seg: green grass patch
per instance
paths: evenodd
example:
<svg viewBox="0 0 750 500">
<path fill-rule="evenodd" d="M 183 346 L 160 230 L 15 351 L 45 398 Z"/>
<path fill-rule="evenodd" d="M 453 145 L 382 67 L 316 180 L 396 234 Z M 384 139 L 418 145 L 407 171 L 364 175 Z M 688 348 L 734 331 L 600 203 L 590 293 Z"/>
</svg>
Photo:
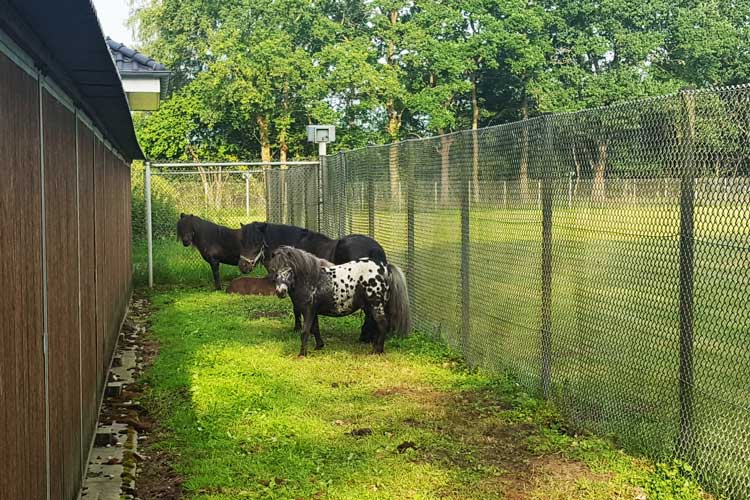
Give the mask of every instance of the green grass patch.
<svg viewBox="0 0 750 500">
<path fill-rule="evenodd" d="M 387 341 L 385 356 L 370 356 L 370 347 L 356 342 L 362 318 L 322 319 L 321 328 L 326 347 L 298 360 L 299 336 L 293 332 L 290 302 L 268 297 L 246 297 L 192 289 L 170 289 L 152 293 L 151 330 L 162 350 L 144 379 L 149 386 L 146 405 L 165 427 L 162 440 L 153 446 L 173 451 L 176 471 L 183 476 L 188 499 L 295 498 L 366 499 L 499 498 L 523 490 L 534 498 L 631 498 L 643 492 L 650 498 L 700 498 L 704 497 L 687 469 L 668 465 L 659 467 L 621 453 L 604 440 L 569 436 L 555 408 L 526 394 L 514 380 L 465 367 L 459 355 L 447 346 L 421 334 Z"/>
</svg>

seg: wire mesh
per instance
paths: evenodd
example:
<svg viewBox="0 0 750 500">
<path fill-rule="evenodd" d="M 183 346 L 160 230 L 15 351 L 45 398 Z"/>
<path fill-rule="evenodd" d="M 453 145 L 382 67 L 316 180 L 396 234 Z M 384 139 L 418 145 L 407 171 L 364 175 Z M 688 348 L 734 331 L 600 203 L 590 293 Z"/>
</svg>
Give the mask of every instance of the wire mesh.
<svg viewBox="0 0 750 500">
<path fill-rule="evenodd" d="M 176 225 L 181 213 L 196 215 L 215 223 L 235 229 L 254 221 L 264 221 L 301 226 L 317 231 L 319 227 L 320 194 L 318 177 L 320 171 L 318 165 L 276 166 L 239 171 L 234 167 L 203 167 L 193 170 L 178 166 L 152 167 L 151 186 L 154 284 L 212 284 L 211 269 L 196 249 L 183 247 L 176 234 Z M 136 283 L 145 284 L 147 279 L 147 251 L 143 191 L 144 176 L 139 173 L 133 178 L 134 192 L 134 271 Z M 223 282 L 237 276 L 239 272 L 236 266 L 220 265 Z"/>
<path fill-rule="evenodd" d="M 591 431 L 615 435 L 625 448 L 657 457 L 676 457 L 690 462 L 707 486 L 734 497 L 750 497 L 750 387 L 746 382 L 750 369 L 750 286 L 750 88 L 743 87 L 694 91 L 584 112 L 544 116 L 496 127 L 340 153 L 324 160 L 321 230 L 333 237 L 348 233 L 371 234 L 384 246 L 389 258 L 407 270 L 416 328 L 439 336 L 461 351 L 471 364 L 511 373 L 525 386 L 554 400 L 571 422 Z"/>
<path fill-rule="evenodd" d="M 625 448 L 660 458 L 676 457 L 688 461 L 708 487 L 735 498 L 750 498 L 750 347 L 750 90 L 750 86 L 694 91 L 576 113 L 543 116 L 495 127 L 345 152 L 324 158 L 320 166 L 266 169 L 252 176 L 251 215 L 240 200 L 245 184 L 241 177 L 227 179 L 228 194 L 220 211 L 212 211 L 202 182 L 195 178 L 169 182 L 162 189 L 175 207 L 232 226 L 244 220 L 264 220 L 306 227 L 336 237 L 356 233 L 374 236 L 385 249 L 389 259 L 406 270 L 416 329 L 438 336 L 462 352 L 470 364 L 510 373 L 524 386 L 553 400 L 572 424 L 595 432 L 615 435 Z M 175 245 L 174 229 L 177 213 L 159 216 L 154 206 L 154 235 Z M 170 250 L 160 256 L 155 243 L 156 282 L 180 282 L 180 276 L 158 276 L 176 256 Z M 208 267 L 196 252 L 179 248 L 204 275 L 200 279 L 210 282 Z M 160 176 L 154 175 L 154 201 L 158 200 Z"/>
<path fill-rule="evenodd" d="M 198 170 L 152 167 L 151 187 L 154 276 L 154 284 L 212 284 L 212 277 L 210 267 L 195 249 L 183 247 L 176 234 L 176 225 L 181 213 L 191 214 L 231 228 L 236 228 L 253 221 L 262 221 L 266 219 L 266 188 L 263 171 L 251 170 L 244 172 L 215 168 L 205 168 Z M 145 284 L 147 275 L 147 264 L 145 224 L 139 220 L 144 216 L 142 194 L 134 197 L 134 272 L 136 283 Z M 228 279 L 239 274 L 236 266 L 221 265 L 223 279 Z M 143 174 L 133 178 L 134 193 L 143 193 Z"/>
<path fill-rule="evenodd" d="M 268 222 L 293 225 L 317 231 L 319 230 L 319 215 L 321 196 L 319 180 L 320 170 L 319 165 L 310 165 L 285 168 L 268 169 L 263 173 L 268 187 L 267 218 Z"/>
</svg>

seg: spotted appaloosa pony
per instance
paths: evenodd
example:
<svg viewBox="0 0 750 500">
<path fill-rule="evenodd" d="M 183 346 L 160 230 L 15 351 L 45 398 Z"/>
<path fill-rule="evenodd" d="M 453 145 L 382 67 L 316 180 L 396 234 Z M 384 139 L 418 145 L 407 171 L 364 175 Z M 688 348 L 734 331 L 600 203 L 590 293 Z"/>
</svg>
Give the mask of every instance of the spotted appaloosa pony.
<svg viewBox="0 0 750 500">
<path fill-rule="evenodd" d="M 356 234 L 348 235 L 338 240 L 334 240 L 322 234 L 295 226 L 257 222 L 241 226 L 241 253 L 239 267 L 243 273 L 249 273 L 259 262 L 266 266 L 272 252 L 280 246 L 292 246 L 306 251 L 336 264 L 341 264 L 361 258 L 368 258 L 387 265 L 385 252 L 380 244 L 368 236 Z M 377 329 L 370 316 L 366 312 L 364 323 L 361 330 L 360 341 L 371 342 Z M 301 330 L 300 311 L 294 310 L 295 330 Z"/>
<path fill-rule="evenodd" d="M 347 316 L 361 309 L 372 317 L 377 329 L 373 342 L 373 354 L 383 353 L 386 333 L 405 335 L 410 331 L 409 301 L 405 278 L 401 270 L 393 264 L 384 264 L 367 258 L 363 258 L 335 266 L 303 250 L 287 246 L 282 246 L 273 251 L 268 262 L 268 267 L 276 287 L 276 295 L 282 298 L 289 294 L 296 310 L 300 311 L 304 320 L 302 332 L 300 356 L 306 356 L 308 339 L 311 332 L 316 338 L 316 350 L 324 346 L 319 330 L 318 315 L 331 316 Z"/>
</svg>

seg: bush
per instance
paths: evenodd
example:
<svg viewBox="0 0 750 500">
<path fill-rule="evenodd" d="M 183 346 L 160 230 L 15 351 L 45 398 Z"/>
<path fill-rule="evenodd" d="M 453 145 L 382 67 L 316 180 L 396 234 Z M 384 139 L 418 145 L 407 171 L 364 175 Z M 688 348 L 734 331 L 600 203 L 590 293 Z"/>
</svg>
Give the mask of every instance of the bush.
<svg viewBox="0 0 750 500">
<path fill-rule="evenodd" d="M 176 193 L 167 180 L 157 176 L 152 176 L 151 188 L 152 198 L 152 213 L 153 221 L 174 221 L 174 224 L 153 224 L 153 239 L 166 238 L 176 238 L 176 225 L 179 215 Z M 131 171 L 132 217 L 132 232 L 134 240 L 145 239 L 146 231 L 145 214 L 144 179 L 144 165 L 139 162 L 133 164 Z"/>
</svg>

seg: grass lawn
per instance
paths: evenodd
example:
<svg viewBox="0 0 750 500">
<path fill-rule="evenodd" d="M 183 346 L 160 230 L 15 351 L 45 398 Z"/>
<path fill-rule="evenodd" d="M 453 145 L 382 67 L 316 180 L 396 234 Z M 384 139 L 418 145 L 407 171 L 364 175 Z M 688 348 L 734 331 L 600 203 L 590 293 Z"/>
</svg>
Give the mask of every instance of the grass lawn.
<svg viewBox="0 0 750 500">
<path fill-rule="evenodd" d="M 678 447 L 680 436 L 679 310 L 680 234 L 679 210 L 675 203 L 627 204 L 610 207 L 554 205 L 552 235 L 552 284 L 551 395 L 563 415 L 577 426 L 605 435 L 617 435 L 618 443 L 630 451 L 660 457 L 692 453 L 699 478 L 715 491 L 750 492 L 747 422 L 750 418 L 750 392 L 746 380 L 750 365 L 748 303 L 750 299 L 750 230 L 747 206 L 713 204 L 705 196 L 696 200 L 694 283 L 693 413 L 695 430 L 687 446 Z M 496 373 L 509 371 L 530 394 L 539 391 L 541 370 L 541 212 L 535 207 L 472 206 L 470 219 L 469 292 L 469 335 L 462 337 L 461 242 L 459 210 L 434 207 L 429 200 L 417 198 L 414 225 L 415 244 L 410 281 L 415 325 L 422 331 L 446 341 L 471 364 Z M 209 286 L 211 272 L 196 250 L 169 239 L 155 241 L 155 283 Z M 407 232 L 406 204 L 395 205 L 375 212 L 375 236 L 392 260 L 406 268 Z M 354 206 L 347 212 L 349 232 L 368 232 L 368 212 Z M 136 282 L 145 281 L 145 244 L 135 246 Z M 238 275 L 236 267 L 221 266 L 224 282 Z"/>
<path fill-rule="evenodd" d="M 529 396 L 514 380 L 467 368 L 455 352 L 421 334 L 387 342 L 385 356 L 369 356 L 369 347 L 356 342 L 360 317 L 321 321 L 326 347 L 298 360 L 299 336 L 292 332 L 291 303 L 274 298 L 233 296 L 204 289 L 164 289 L 149 294 L 152 303 L 151 334 L 160 344 L 160 352 L 144 379 L 148 388 L 145 404 L 162 425 L 158 440 L 148 445 L 146 454 L 160 450 L 170 455 L 188 498 L 210 500 L 247 498 L 332 499 L 646 498 L 707 498 L 690 478 L 690 467 L 676 463 L 655 466 L 643 459 L 628 456 L 601 439 L 572 435 L 553 407 Z"/>
</svg>

